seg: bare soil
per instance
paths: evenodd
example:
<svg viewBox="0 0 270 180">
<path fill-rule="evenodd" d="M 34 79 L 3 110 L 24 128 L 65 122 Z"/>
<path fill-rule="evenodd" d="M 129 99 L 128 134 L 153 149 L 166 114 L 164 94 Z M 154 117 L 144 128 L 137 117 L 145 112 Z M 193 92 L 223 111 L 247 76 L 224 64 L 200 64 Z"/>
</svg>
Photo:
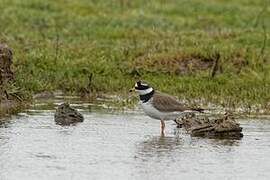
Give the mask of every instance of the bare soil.
<svg viewBox="0 0 270 180">
<path fill-rule="evenodd" d="M 194 54 L 192 55 L 179 55 L 164 57 L 140 57 L 134 61 L 134 67 L 143 69 L 147 71 L 159 71 L 171 74 L 187 74 L 198 71 L 202 71 L 210 69 L 213 67 L 215 60 L 213 57 L 207 57 L 200 55 Z"/>
</svg>

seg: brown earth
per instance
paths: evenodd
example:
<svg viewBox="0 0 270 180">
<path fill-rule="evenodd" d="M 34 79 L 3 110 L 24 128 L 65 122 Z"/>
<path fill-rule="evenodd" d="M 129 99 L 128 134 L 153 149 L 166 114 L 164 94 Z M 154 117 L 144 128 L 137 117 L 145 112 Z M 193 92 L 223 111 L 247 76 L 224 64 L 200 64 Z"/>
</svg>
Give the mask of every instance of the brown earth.
<svg viewBox="0 0 270 180">
<path fill-rule="evenodd" d="M 210 76 L 213 77 L 218 73 L 223 73 L 224 69 L 228 68 L 229 72 L 241 73 L 242 69 L 249 65 L 247 61 L 245 56 L 247 49 L 239 49 L 229 55 L 223 56 L 218 52 L 211 54 L 206 55 L 198 54 L 187 54 L 183 53 L 171 54 L 163 54 L 145 55 L 141 55 L 137 57 L 132 61 L 131 66 L 132 71 L 130 75 L 139 75 L 139 71 L 156 72 L 161 72 L 170 74 L 179 75 L 191 74 L 195 72 L 201 71 L 205 71 L 209 72 Z M 224 62 L 226 62 L 226 66 L 224 68 Z"/>
<path fill-rule="evenodd" d="M 206 57 L 199 55 L 174 55 L 176 56 L 160 57 L 140 57 L 135 60 L 134 59 L 133 66 L 139 69 L 143 69 L 149 71 L 160 71 L 165 73 L 174 74 L 186 74 L 191 73 L 197 71 L 201 71 L 209 69 L 213 67 L 215 60 L 214 58 L 210 57 Z"/>
</svg>

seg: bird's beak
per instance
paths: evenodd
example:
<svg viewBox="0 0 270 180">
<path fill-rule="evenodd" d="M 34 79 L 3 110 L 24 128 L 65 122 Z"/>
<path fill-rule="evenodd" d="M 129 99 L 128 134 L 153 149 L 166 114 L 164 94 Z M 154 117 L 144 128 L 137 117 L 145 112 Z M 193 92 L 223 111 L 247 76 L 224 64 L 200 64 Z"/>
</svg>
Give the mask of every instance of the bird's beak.
<svg viewBox="0 0 270 180">
<path fill-rule="evenodd" d="M 130 89 L 129 92 L 134 92 L 135 90 L 134 86 L 133 88 Z"/>
</svg>

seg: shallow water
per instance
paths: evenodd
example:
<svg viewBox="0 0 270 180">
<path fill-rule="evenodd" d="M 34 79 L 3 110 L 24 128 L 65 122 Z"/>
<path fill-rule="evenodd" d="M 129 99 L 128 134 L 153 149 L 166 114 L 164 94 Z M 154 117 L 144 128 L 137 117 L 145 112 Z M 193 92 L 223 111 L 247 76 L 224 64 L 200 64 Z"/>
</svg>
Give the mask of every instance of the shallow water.
<svg viewBox="0 0 270 180">
<path fill-rule="evenodd" d="M 59 126 L 54 123 L 54 111 L 40 103 L 25 112 L 7 119 L 0 127 L 0 180 L 49 180 L 62 180 L 114 179 L 118 180 L 147 179 L 151 180 L 176 179 L 256 179 L 270 179 L 270 120 L 248 119 L 240 120 L 241 125 L 244 129 L 244 138 L 240 140 L 219 140 L 190 137 L 181 129 L 176 129 L 173 122 L 166 122 L 166 133 L 165 137 L 160 136 L 159 129 L 159 122 L 149 118 L 139 111 L 110 112 L 111 110 L 98 108 L 92 104 L 84 104 L 74 101 L 73 106 L 78 107 L 85 117 L 85 122 L 70 126 Z M 60 100 L 52 102 L 59 105 Z"/>
</svg>

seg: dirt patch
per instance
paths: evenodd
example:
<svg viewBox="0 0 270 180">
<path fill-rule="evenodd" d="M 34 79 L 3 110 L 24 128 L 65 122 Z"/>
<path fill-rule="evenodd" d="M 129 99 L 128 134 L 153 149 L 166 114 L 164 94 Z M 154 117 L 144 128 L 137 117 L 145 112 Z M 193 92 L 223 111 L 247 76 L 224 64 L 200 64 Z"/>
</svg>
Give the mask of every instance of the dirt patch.
<svg viewBox="0 0 270 180">
<path fill-rule="evenodd" d="M 198 71 L 203 71 L 208 70 L 212 68 L 215 62 L 215 57 L 210 56 L 208 57 L 202 55 L 196 54 L 193 54 L 189 55 L 180 55 L 166 56 L 162 55 L 154 56 L 140 57 L 133 62 L 133 67 L 144 70 L 152 72 L 154 71 L 158 71 L 166 73 L 179 75 L 180 74 L 187 74 Z"/>
<path fill-rule="evenodd" d="M 184 75 L 202 71 L 208 71 L 210 76 L 213 77 L 217 74 L 223 73 L 225 71 L 233 72 L 238 74 L 245 68 L 250 65 L 248 61 L 247 62 L 248 49 L 238 49 L 230 54 L 221 55 L 219 52 L 215 52 L 204 55 L 205 54 L 188 54 L 184 53 L 172 54 L 150 54 L 137 57 L 132 63 L 131 66 L 132 66 L 130 74 L 136 76 L 143 71 L 150 72 L 160 72 L 175 75 Z"/>
</svg>

